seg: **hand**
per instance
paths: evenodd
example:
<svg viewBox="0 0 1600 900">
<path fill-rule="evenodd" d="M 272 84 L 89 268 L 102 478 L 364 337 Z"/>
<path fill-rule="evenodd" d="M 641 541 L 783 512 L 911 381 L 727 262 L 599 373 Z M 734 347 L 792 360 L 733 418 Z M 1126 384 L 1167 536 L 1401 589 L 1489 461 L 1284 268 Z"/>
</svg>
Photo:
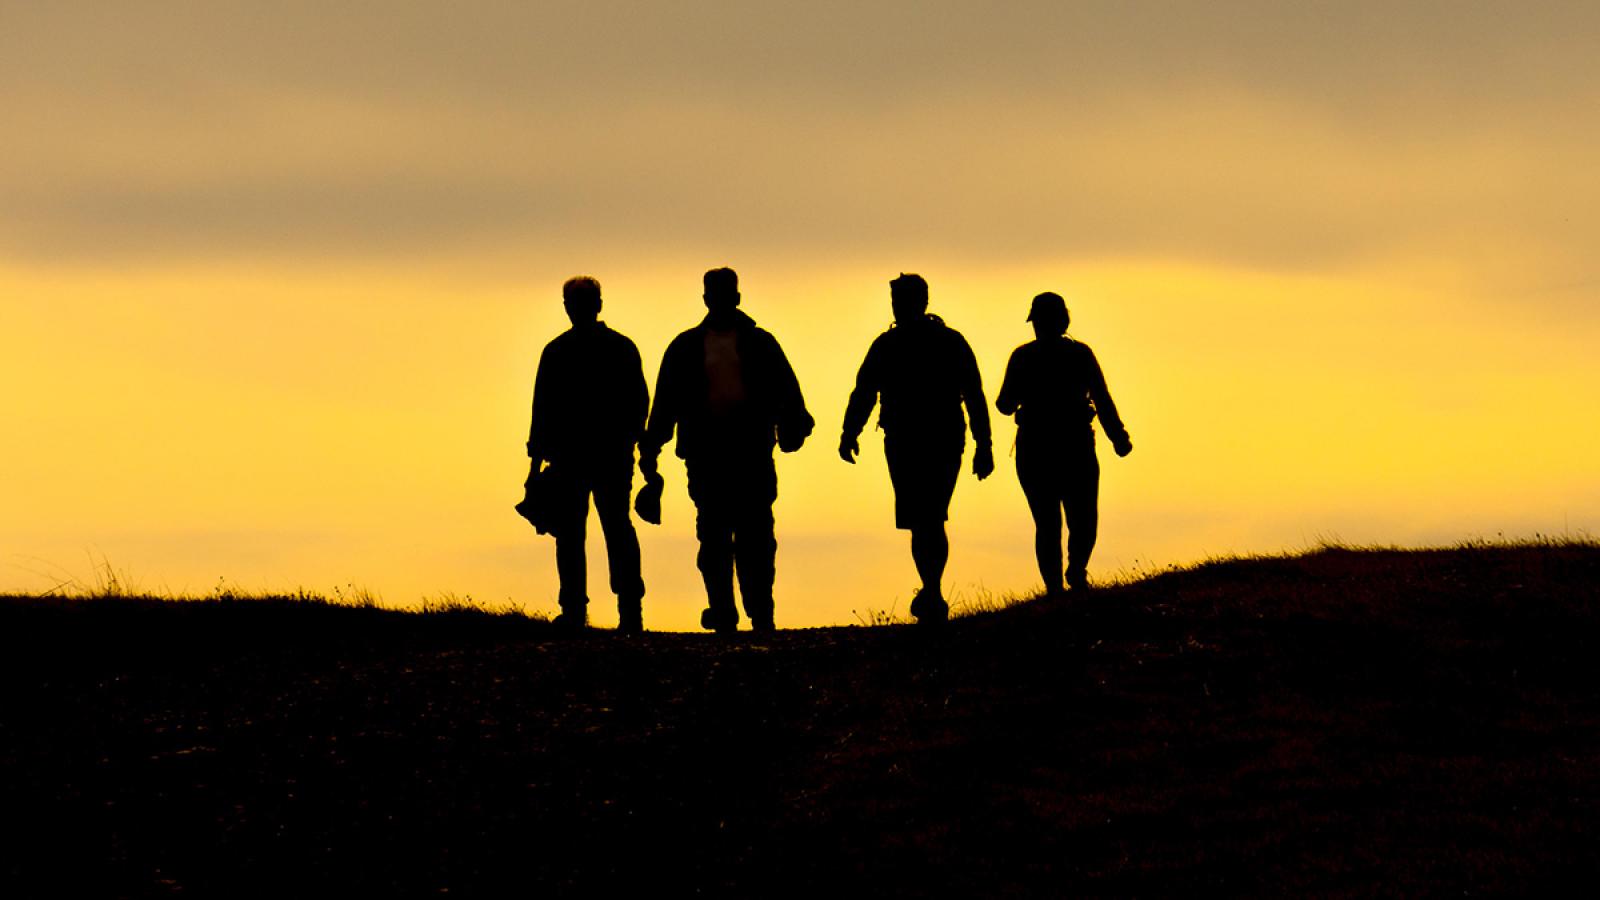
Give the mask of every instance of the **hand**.
<svg viewBox="0 0 1600 900">
<path fill-rule="evenodd" d="M 1127 457 L 1132 451 L 1133 447 L 1130 439 L 1125 438 L 1119 441 L 1114 442 L 1114 449 L 1118 457 Z"/>
<path fill-rule="evenodd" d="M 808 414 L 802 418 L 789 420 L 779 424 L 777 430 L 777 440 L 779 449 L 785 453 L 797 452 L 803 445 L 814 429 L 814 422 Z"/>
<path fill-rule="evenodd" d="M 847 463 L 854 464 L 856 461 L 856 456 L 859 452 L 859 447 L 857 438 L 849 436 L 842 436 L 839 448 L 839 456 Z"/>
<path fill-rule="evenodd" d="M 991 444 L 978 445 L 974 455 L 973 472 L 981 482 L 994 472 L 995 466 Z"/>
</svg>

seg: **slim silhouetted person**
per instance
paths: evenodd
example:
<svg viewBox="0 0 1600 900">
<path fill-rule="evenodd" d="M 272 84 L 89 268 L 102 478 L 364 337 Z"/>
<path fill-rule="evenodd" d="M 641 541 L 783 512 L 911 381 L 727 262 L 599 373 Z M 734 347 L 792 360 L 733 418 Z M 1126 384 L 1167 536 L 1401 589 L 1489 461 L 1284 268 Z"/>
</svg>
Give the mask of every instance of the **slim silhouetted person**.
<svg viewBox="0 0 1600 900">
<path fill-rule="evenodd" d="M 777 340 L 738 309 L 740 297 L 736 272 L 722 267 L 704 274 L 705 320 L 675 338 L 664 353 L 648 426 L 640 447 L 640 468 L 648 480 L 659 478 L 657 464 L 661 448 L 676 435 L 676 453 L 686 464 L 689 494 L 697 509 L 698 564 L 708 594 L 708 608 L 701 614 L 702 627 L 720 632 L 734 631 L 739 621 L 734 594 L 735 570 L 746 613 L 755 631 L 774 629 L 775 532 L 772 508 L 778 491 L 772 448 L 797 451 L 814 428 L 797 380 Z"/>
<path fill-rule="evenodd" d="M 1036 525 L 1036 555 L 1047 592 L 1061 592 L 1061 530 L 1063 512 L 1068 530 L 1067 585 L 1075 590 L 1088 588 L 1087 567 L 1097 536 L 1099 470 L 1092 422 L 1097 415 L 1119 458 L 1132 452 L 1131 442 L 1110 395 L 1098 361 L 1089 347 L 1066 336 L 1069 315 L 1062 296 L 1047 291 L 1034 297 L 1029 317 L 1037 339 L 1016 349 L 1011 356 L 996 403 L 1001 414 L 1016 416 L 1018 427 L 1016 450 L 1017 473 Z"/>
<path fill-rule="evenodd" d="M 541 355 L 536 378 L 527 451 L 536 472 L 545 462 L 552 489 L 551 531 L 555 536 L 561 612 L 555 624 L 569 630 L 583 629 L 587 619 L 586 527 L 591 494 L 601 522 L 609 564 L 610 586 L 618 600 L 619 631 L 633 633 L 643 631 L 641 603 L 645 590 L 641 575 L 639 544 L 629 510 L 635 446 L 642 437 L 649 400 L 640 355 L 633 342 L 597 319 L 602 305 L 600 284 L 593 278 L 578 276 L 563 285 L 564 306 L 573 326 L 548 344 Z"/>
<path fill-rule="evenodd" d="M 910 610 L 920 623 L 944 622 L 949 612 L 940 587 L 950 551 L 945 526 L 963 455 L 968 422 L 961 409 L 965 405 L 976 447 L 972 470 L 981 481 L 994 470 L 989 417 L 976 358 L 964 337 L 927 311 L 929 296 L 926 280 L 915 274 L 903 274 L 889 283 L 895 324 L 873 342 L 860 369 L 846 410 L 839 456 L 851 464 L 859 451 L 858 439 L 875 404 L 880 404 L 879 426 L 885 433 L 885 454 L 895 497 L 896 528 L 910 531 L 913 560 L 922 583 Z"/>
</svg>

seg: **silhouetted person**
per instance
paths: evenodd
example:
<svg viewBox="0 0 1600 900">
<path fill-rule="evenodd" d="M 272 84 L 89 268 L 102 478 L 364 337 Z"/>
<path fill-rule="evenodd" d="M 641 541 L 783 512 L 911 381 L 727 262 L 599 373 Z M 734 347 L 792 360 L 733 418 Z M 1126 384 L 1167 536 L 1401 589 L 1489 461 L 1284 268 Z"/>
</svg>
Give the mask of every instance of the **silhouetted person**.
<svg viewBox="0 0 1600 900">
<path fill-rule="evenodd" d="M 1070 317 L 1062 297 L 1046 291 L 1033 299 L 1029 318 L 1037 339 L 1018 348 L 1011 356 L 996 403 L 1001 414 L 1016 416 L 1018 427 L 1016 450 L 1017 473 L 1036 525 L 1036 555 L 1047 592 L 1061 592 L 1061 529 L 1063 512 L 1068 530 L 1068 562 L 1065 572 L 1067 585 L 1074 589 L 1088 588 L 1087 567 L 1097 536 L 1099 465 L 1095 450 L 1093 420 L 1097 415 L 1118 456 L 1126 457 L 1133 447 L 1110 395 L 1098 361 L 1088 346 L 1065 336 Z"/>
<path fill-rule="evenodd" d="M 913 560 L 922 583 L 910 611 L 922 624 L 946 621 L 949 609 L 940 589 L 950 550 L 945 524 L 961 464 L 968 424 L 961 407 L 966 406 L 976 447 L 972 470 L 981 481 L 994 471 L 989 417 L 976 358 L 964 337 L 928 311 L 928 285 L 919 275 L 903 274 L 889 283 L 895 324 L 873 342 L 860 369 L 846 410 L 839 456 L 852 465 L 859 450 L 858 438 L 875 404 L 881 404 L 879 426 L 885 433 L 885 454 L 895 497 L 896 528 L 910 531 Z"/>
<path fill-rule="evenodd" d="M 645 591 L 641 575 L 639 543 L 629 512 L 635 446 L 642 436 L 649 399 L 640 354 L 631 340 L 597 320 L 602 306 L 600 284 L 593 278 L 577 277 L 563 285 L 564 306 L 573 326 L 548 344 L 541 355 L 535 385 L 527 450 L 535 471 L 546 462 L 552 502 L 550 531 L 555 535 L 561 611 L 556 625 L 572 630 L 583 628 L 587 618 L 586 522 L 592 493 L 606 544 L 611 588 L 618 600 L 619 631 L 635 633 L 643 630 L 641 601 Z"/>
<path fill-rule="evenodd" d="M 721 632 L 735 631 L 739 620 L 734 598 L 735 568 L 745 610 L 755 631 L 774 629 L 773 590 L 776 546 L 772 508 L 777 490 L 773 446 L 789 453 L 799 449 L 814 427 L 794 372 L 775 338 L 737 308 L 740 301 L 736 272 L 720 267 L 704 274 L 704 301 L 709 312 L 701 324 L 675 337 L 664 354 L 646 434 L 640 445 L 640 468 L 648 480 L 658 478 L 657 462 L 661 448 L 677 434 L 676 454 L 685 461 L 689 493 L 697 509 L 698 562 L 709 600 L 701 619 L 703 627 Z"/>
</svg>

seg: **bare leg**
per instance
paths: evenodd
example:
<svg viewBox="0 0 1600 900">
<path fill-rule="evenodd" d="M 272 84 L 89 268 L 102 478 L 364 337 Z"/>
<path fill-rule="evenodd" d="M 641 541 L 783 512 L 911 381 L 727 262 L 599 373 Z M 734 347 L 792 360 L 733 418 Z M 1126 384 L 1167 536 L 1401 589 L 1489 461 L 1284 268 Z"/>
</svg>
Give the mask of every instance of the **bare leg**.
<svg viewBox="0 0 1600 900">
<path fill-rule="evenodd" d="M 943 523 L 918 527 L 911 530 L 911 549 L 914 563 L 922 583 L 922 590 L 937 596 L 942 596 L 941 585 L 948 561 L 949 545 L 947 533 Z"/>
</svg>

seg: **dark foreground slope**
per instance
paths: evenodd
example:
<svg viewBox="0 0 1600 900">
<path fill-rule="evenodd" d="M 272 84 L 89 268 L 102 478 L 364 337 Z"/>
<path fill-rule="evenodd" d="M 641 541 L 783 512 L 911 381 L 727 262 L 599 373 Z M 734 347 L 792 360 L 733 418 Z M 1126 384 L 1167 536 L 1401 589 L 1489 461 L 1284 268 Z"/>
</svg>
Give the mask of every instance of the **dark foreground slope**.
<svg viewBox="0 0 1600 900">
<path fill-rule="evenodd" d="M 0 602 L 0 895 L 435 895 L 593 895 L 642 882 L 653 896 L 866 894 L 922 896 L 1541 893 L 1563 882 L 1594 883 L 1600 827 L 1600 548 L 1572 546 L 1409 552 L 1324 551 L 1301 558 L 1218 563 L 1067 602 L 1040 602 L 954 623 L 940 634 L 895 628 L 795 631 L 761 639 L 682 635 L 552 641 L 540 623 L 469 616 L 416 616 L 305 605 Z"/>
</svg>

